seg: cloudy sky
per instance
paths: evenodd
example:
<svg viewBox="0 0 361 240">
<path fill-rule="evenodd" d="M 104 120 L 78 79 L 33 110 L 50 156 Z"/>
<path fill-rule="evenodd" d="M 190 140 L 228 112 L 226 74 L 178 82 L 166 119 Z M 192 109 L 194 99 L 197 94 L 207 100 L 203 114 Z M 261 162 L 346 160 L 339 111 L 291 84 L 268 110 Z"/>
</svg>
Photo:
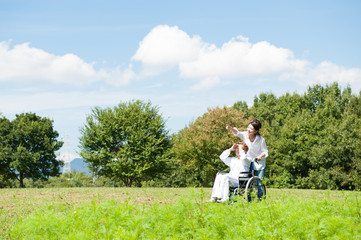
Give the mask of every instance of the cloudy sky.
<svg viewBox="0 0 361 240">
<path fill-rule="evenodd" d="M 80 130 L 93 107 L 110 107 L 134 99 L 149 100 L 160 108 L 160 112 L 167 121 L 167 129 L 172 133 L 178 132 L 210 108 L 233 105 L 236 101 L 245 101 L 251 106 L 255 96 L 265 92 L 281 96 L 287 92 L 303 94 L 308 86 L 318 83 L 329 84 L 336 81 L 343 87 L 349 85 L 355 94 L 359 94 L 361 87 L 361 1 L 355 0 L 340 1 L 336 0 L 302 1 L 270 0 L 248 1 L 238 0 L 220 1 L 200 0 L 164 1 L 82 0 L 77 1 L 27 0 L 0 0 L 0 113 L 12 121 L 17 113 L 30 112 L 53 119 L 55 128 L 60 134 L 60 140 L 68 140 L 70 151 L 76 156 Z"/>
</svg>

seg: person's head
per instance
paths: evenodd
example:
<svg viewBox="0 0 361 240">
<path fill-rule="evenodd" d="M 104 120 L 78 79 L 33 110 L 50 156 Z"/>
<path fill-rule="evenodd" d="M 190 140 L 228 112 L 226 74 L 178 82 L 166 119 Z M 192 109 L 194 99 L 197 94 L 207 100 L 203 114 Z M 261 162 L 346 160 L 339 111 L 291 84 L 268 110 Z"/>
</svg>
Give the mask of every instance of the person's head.
<svg viewBox="0 0 361 240">
<path fill-rule="evenodd" d="M 243 142 L 240 142 L 236 144 L 237 146 L 235 149 L 236 154 L 239 158 L 240 156 L 240 150 L 243 150 L 246 154 L 248 150 L 248 146 Z"/>
<path fill-rule="evenodd" d="M 248 150 L 248 147 L 246 143 L 245 142 L 241 142 L 239 143 L 240 149 L 242 149 L 246 154 Z"/>
<path fill-rule="evenodd" d="M 250 122 L 247 128 L 247 130 L 248 134 L 253 136 L 258 135 L 260 135 L 259 131 L 262 126 L 261 122 L 257 119 L 254 119 L 254 120 Z"/>
</svg>

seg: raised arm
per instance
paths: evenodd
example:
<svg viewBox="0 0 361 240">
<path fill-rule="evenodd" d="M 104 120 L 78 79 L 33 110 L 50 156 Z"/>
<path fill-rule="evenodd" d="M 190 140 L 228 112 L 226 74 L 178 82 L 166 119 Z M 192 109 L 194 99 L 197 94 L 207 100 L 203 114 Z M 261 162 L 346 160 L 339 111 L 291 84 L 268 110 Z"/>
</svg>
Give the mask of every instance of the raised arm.
<svg viewBox="0 0 361 240">
<path fill-rule="evenodd" d="M 233 135 L 240 138 L 244 141 L 245 141 L 246 137 L 246 132 L 242 132 L 238 131 L 238 129 L 227 124 L 226 127 L 226 128 L 228 131 L 233 133 Z"/>
<path fill-rule="evenodd" d="M 239 132 L 234 128 L 227 124 L 226 127 L 227 130 L 231 132 L 235 135 Z"/>
<path fill-rule="evenodd" d="M 238 147 L 235 143 L 232 147 L 224 151 L 223 152 L 219 157 L 227 166 L 230 166 L 231 158 L 229 158 L 229 156 L 231 152 L 231 151 L 235 151 L 235 148 Z"/>
</svg>

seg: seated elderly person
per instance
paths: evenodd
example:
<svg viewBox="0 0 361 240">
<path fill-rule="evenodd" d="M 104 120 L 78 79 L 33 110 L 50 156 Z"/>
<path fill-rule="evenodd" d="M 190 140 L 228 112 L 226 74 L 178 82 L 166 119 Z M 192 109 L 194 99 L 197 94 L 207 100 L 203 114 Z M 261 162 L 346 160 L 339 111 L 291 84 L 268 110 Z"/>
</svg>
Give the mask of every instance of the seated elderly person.
<svg viewBox="0 0 361 240">
<path fill-rule="evenodd" d="M 217 174 L 216 178 L 214 182 L 211 198 L 208 202 L 224 202 L 228 200 L 229 194 L 229 188 L 230 184 L 234 185 L 238 184 L 238 179 L 241 172 L 248 172 L 250 167 L 251 159 L 247 156 L 248 146 L 244 142 L 240 142 L 242 143 L 235 144 L 230 148 L 226 150 L 220 155 L 220 159 L 228 166 L 230 167 L 230 172 L 226 174 Z M 236 152 L 237 157 L 228 157 L 232 151 Z"/>
</svg>

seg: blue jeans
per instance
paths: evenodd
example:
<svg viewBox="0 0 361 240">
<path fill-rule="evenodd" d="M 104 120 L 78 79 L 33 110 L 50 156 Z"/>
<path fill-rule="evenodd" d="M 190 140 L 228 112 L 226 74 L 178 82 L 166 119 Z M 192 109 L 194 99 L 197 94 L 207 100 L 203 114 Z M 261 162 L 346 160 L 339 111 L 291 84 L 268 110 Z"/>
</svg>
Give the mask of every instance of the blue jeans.
<svg viewBox="0 0 361 240">
<path fill-rule="evenodd" d="M 265 172 L 265 168 L 262 170 L 255 170 L 254 173 L 256 177 L 257 175 L 260 179 L 264 180 Z M 263 195 L 264 195 L 262 185 L 260 181 L 257 181 L 258 195 L 259 200 Z"/>
</svg>

